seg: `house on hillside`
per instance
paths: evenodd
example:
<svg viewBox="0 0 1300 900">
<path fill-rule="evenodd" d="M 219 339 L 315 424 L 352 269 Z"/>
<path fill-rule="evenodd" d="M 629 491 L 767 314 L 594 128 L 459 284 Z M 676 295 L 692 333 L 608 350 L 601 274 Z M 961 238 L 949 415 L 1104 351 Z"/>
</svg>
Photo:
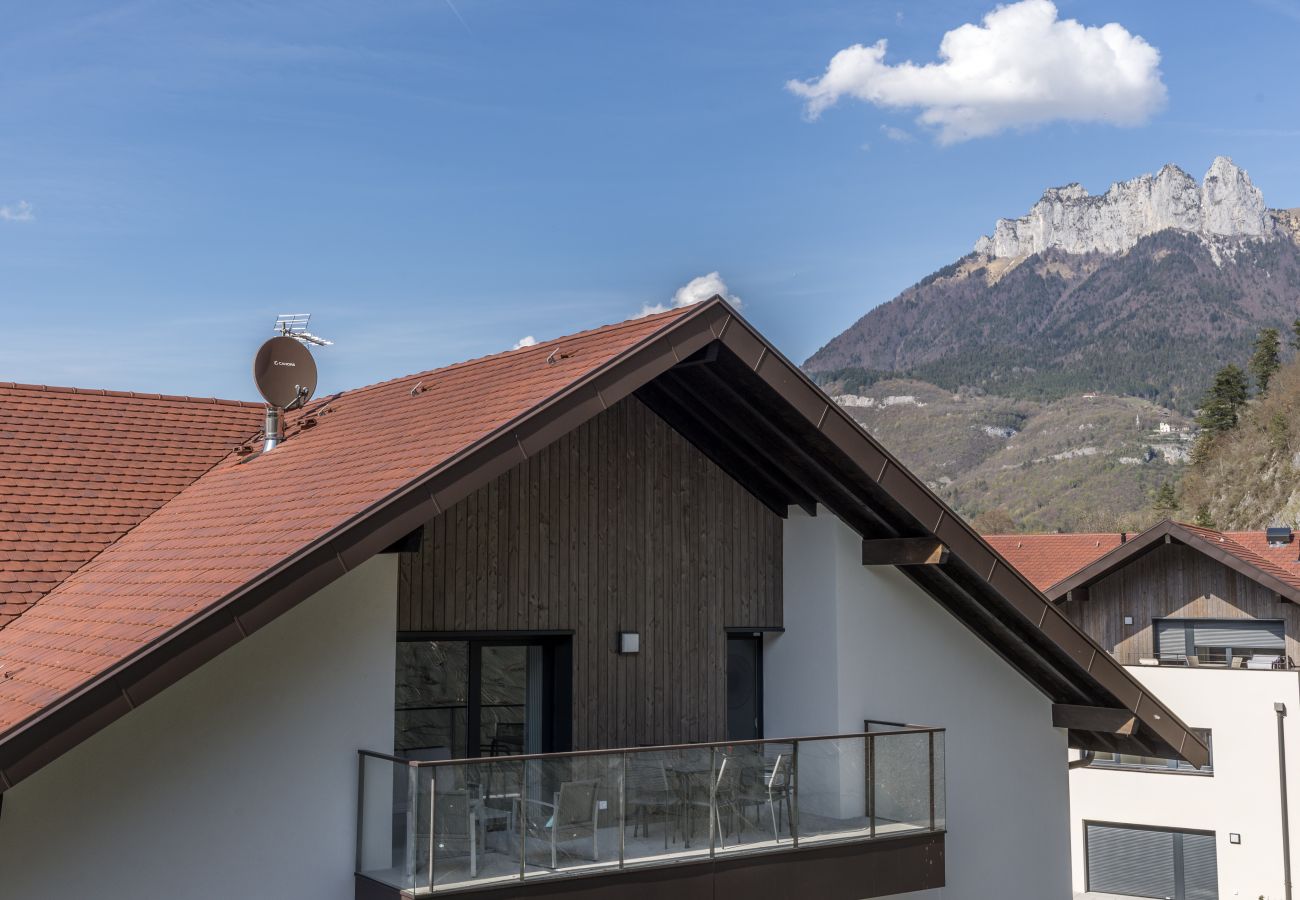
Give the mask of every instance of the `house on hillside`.
<svg viewBox="0 0 1300 900">
<path fill-rule="evenodd" d="M 1139 681 L 1169 704 L 1211 747 L 1211 764 L 1198 771 L 1159 753 L 1095 752 L 1078 758 L 1070 775 L 1074 888 L 1080 893 L 1206 900 L 1222 897 L 1282 898 L 1291 894 L 1287 884 L 1300 859 L 1289 844 L 1298 827 L 1293 781 L 1300 770 L 1300 737 L 1292 723 L 1300 706 L 1300 549 L 1289 529 L 1226 533 L 1168 521 L 1138 535 L 1114 534 L 1009 535 L 989 537 L 989 542 L 1043 590 L 1057 606 Z"/>
<path fill-rule="evenodd" d="M 257 433 L 261 407 L 215 401 L 0 384 L 0 520 L 0 893 L 8 900 L 61 896 L 225 898 L 612 897 L 864 898 L 910 894 L 966 900 L 1044 900 L 1069 883 L 1067 747 L 1206 762 L 1206 746 L 1126 668 L 1114 661 L 727 305 L 718 299 L 311 401 L 290 416 L 283 440 L 267 451 Z"/>
</svg>

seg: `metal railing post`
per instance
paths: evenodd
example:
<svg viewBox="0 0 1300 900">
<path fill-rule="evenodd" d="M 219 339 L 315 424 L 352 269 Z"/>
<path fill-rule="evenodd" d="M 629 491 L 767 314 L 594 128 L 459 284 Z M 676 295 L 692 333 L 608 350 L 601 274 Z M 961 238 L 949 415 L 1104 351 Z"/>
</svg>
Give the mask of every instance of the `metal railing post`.
<svg viewBox="0 0 1300 900">
<path fill-rule="evenodd" d="M 791 843 L 793 848 L 797 849 L 799 845 L 799 752 L 800 741 L 792 741 L 791 778 L 791 784 L 788 788 L 792 796 L 791 815 Z"/>
<path fill-rule="evenodd" d="M 619 785 L 618 797 L 619 809 L 618 813 L 619 833 L 619 855 L 618 859 L 619 869 L 623 869 L 625 862 L 625 832 L 626 826 L 625 822 L 626 804 L 626 778 L 628 766 L 628 754 L 620 754 L 620 761 L 621 767 L 618 781 Z"/>
<path fill-rule="evenodd" d="M 362 871 L 363 859 L 363 839 L 364 815 L 365 757 L 364 753 L 358 753 L 358 776 L 356 838 L 355 871 L 358 875 Z"/>
<path fill-rule="evenodd" d="M 417 818 L 416 807 L 417 768 L 413 763 L 407 762 L 407 808 L 405 817 L 406 827 L 405 842 L 404 881 L 407 886 L 413 889 L 415 885 L 415 867 Z"/>
<path fill-rule="evenodd" d="M 929 830 L 934 832 L 936 819 L 935 788 L 935 757 L 934 732 L 930 731 L 928 735 L 929 781 Z"/>
<path fill-rule="evenodd" d="M 520 779 L 520 796 L 518 800 L 518 819 L 520 852 L 519 867 L 519 877 L 521 882 L 525 879 L 526 863 L 527 817 L 528 808 L 527 801 L 529 795 L 528 784 L 528 764 L 526 760 L 522 762 L 522 769 Z"/>
<path fill-rule="evenodd" d="M 868 813 L 870 837 L 874 839 L 876 835 L 875 786 L 876 749 L 875 745 L 876 739 L 874 733 L 869 733 L 867 737 L 868 769 Z"/>
<path fill-rule="evenodd" d="M 428 850 L 428 888 L 432 892 L 435 877 L 436 803 L 436 771 L 430 769 L 430 790 L 429 794 L 430 804 L 430 820 Z M 417 797 L 418 795 L 418 782 L 417 784 Z M 472 834 L 471 841 L 475 838 Z"/>
<path fill-rule="evenodd" d="M 717 813 L 716 806 L 716 791 L 717 777 L 716 746 L 710 746 L 710 761 L 708 785 L 709 789 L 709 858 L 715 858 L 715 817 Z"/>
</svg>

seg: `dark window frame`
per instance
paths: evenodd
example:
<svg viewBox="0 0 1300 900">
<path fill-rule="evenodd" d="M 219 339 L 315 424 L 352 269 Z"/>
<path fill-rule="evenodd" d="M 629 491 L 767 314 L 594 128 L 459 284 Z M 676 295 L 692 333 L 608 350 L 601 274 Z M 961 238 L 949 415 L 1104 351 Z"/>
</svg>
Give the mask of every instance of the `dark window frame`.
<svg viewBox="0 0 1300 900">
<path fill-rule="evenodd" d="M 414 643 L 440 641 L 467 643 L 469 655 L 466 721 L 466 759 L 481 758 L 480 742 L 468 740 L 468 735 L 478 735 L 480 709 L 472 698 L 478 697 L 481 651 L 484 646 L 519 646 L 542 645 L 546 652 L 547 680 L 543 719 L 541 723 L 543 752 L 567 752 L 572 750 L 573 700 L 573 630 L 540 630 L 536 631 L 398 631 L 396 637 L 397 643 Z"/>
<path fill-rule="evenodd" d="M 1090 767 L 1104 770 L 1213 777 L 1214 771 L 1212 728 L 1192 728 L 1189 730 L 1202 739 L 1209 752 L 1207 764 L 1198 770 L 1183 761 L 1172 759 L 1163 759 L 1163 764 L 1122 762 L 1118 757 L 1133 755 L 1113 753 L 1106 754 L 1096 753 Z"/>
</svg>

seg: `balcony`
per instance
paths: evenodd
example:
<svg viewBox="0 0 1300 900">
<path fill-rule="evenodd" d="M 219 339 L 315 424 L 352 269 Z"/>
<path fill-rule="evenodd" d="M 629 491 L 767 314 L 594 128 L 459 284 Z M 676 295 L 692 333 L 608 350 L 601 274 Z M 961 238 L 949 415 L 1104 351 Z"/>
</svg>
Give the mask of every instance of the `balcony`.
<svg viewBox="0 0 1300 900">
<path fill-rule="evenodd" d="M 818 896 L 837 897 L 836 884 L 843 883 L 846 896 L 866 897 L 943 885 L 944 730 L 906 727 L 890 731 L 817 737 L 426 762 L 409 761 L 369 751 L 360 751 L 357 868 L 358 898 L 389 898 L 496 891 L 502 896 L 555 895 L 556 882 L 585 877 L 584 891 L 626 896 L 629 886 L 650 879 L 662 888 L 680 879 L 687 896 L 708 880 L 710 892 L 745 884 L 748 896 L 769 897 L 768 884 L 818 884 Z"/>
</svg>

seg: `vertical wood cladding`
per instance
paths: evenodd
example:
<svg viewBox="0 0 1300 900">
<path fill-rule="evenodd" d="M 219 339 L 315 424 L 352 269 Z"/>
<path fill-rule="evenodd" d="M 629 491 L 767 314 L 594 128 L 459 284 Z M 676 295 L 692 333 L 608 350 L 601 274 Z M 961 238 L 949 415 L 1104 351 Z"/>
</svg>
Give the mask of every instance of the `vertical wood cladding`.
<svg viewBox="0 0 1300 900">
<path fill-rule="evenodd" d="M 402 554 L 399 591 L 400 631 L 447 632 L 572 630 L 573 638 L 574 747 L 579 749 L 725 739 L 726 627 L 779 627 L 782 623 L 782 521 L 634 397 L 628 397 L 446 511 L 426 526 L 419 552 Z M 624 657 L 615 652 L 618 631 L 639 631 L 642 652 Z"/>
<path fill-rule="evenodd" d="M 1251 579 L 1183 544 L 1165 544 L 1090 586 L 1088 600 L 1067 602 L 1063 607 L 1071 619 L 1106 648 L 1127 662 L 1154 655 L 1154 618 L 1277 619 L 1285 620 L 1287 654 L 1300 661 L 1300 608 L 1288 602 L 1279 602 L 1278 595 Z M 1124 616 L 1132 616 L 1134 625 L 1123 625 Z"/>
</svg>

